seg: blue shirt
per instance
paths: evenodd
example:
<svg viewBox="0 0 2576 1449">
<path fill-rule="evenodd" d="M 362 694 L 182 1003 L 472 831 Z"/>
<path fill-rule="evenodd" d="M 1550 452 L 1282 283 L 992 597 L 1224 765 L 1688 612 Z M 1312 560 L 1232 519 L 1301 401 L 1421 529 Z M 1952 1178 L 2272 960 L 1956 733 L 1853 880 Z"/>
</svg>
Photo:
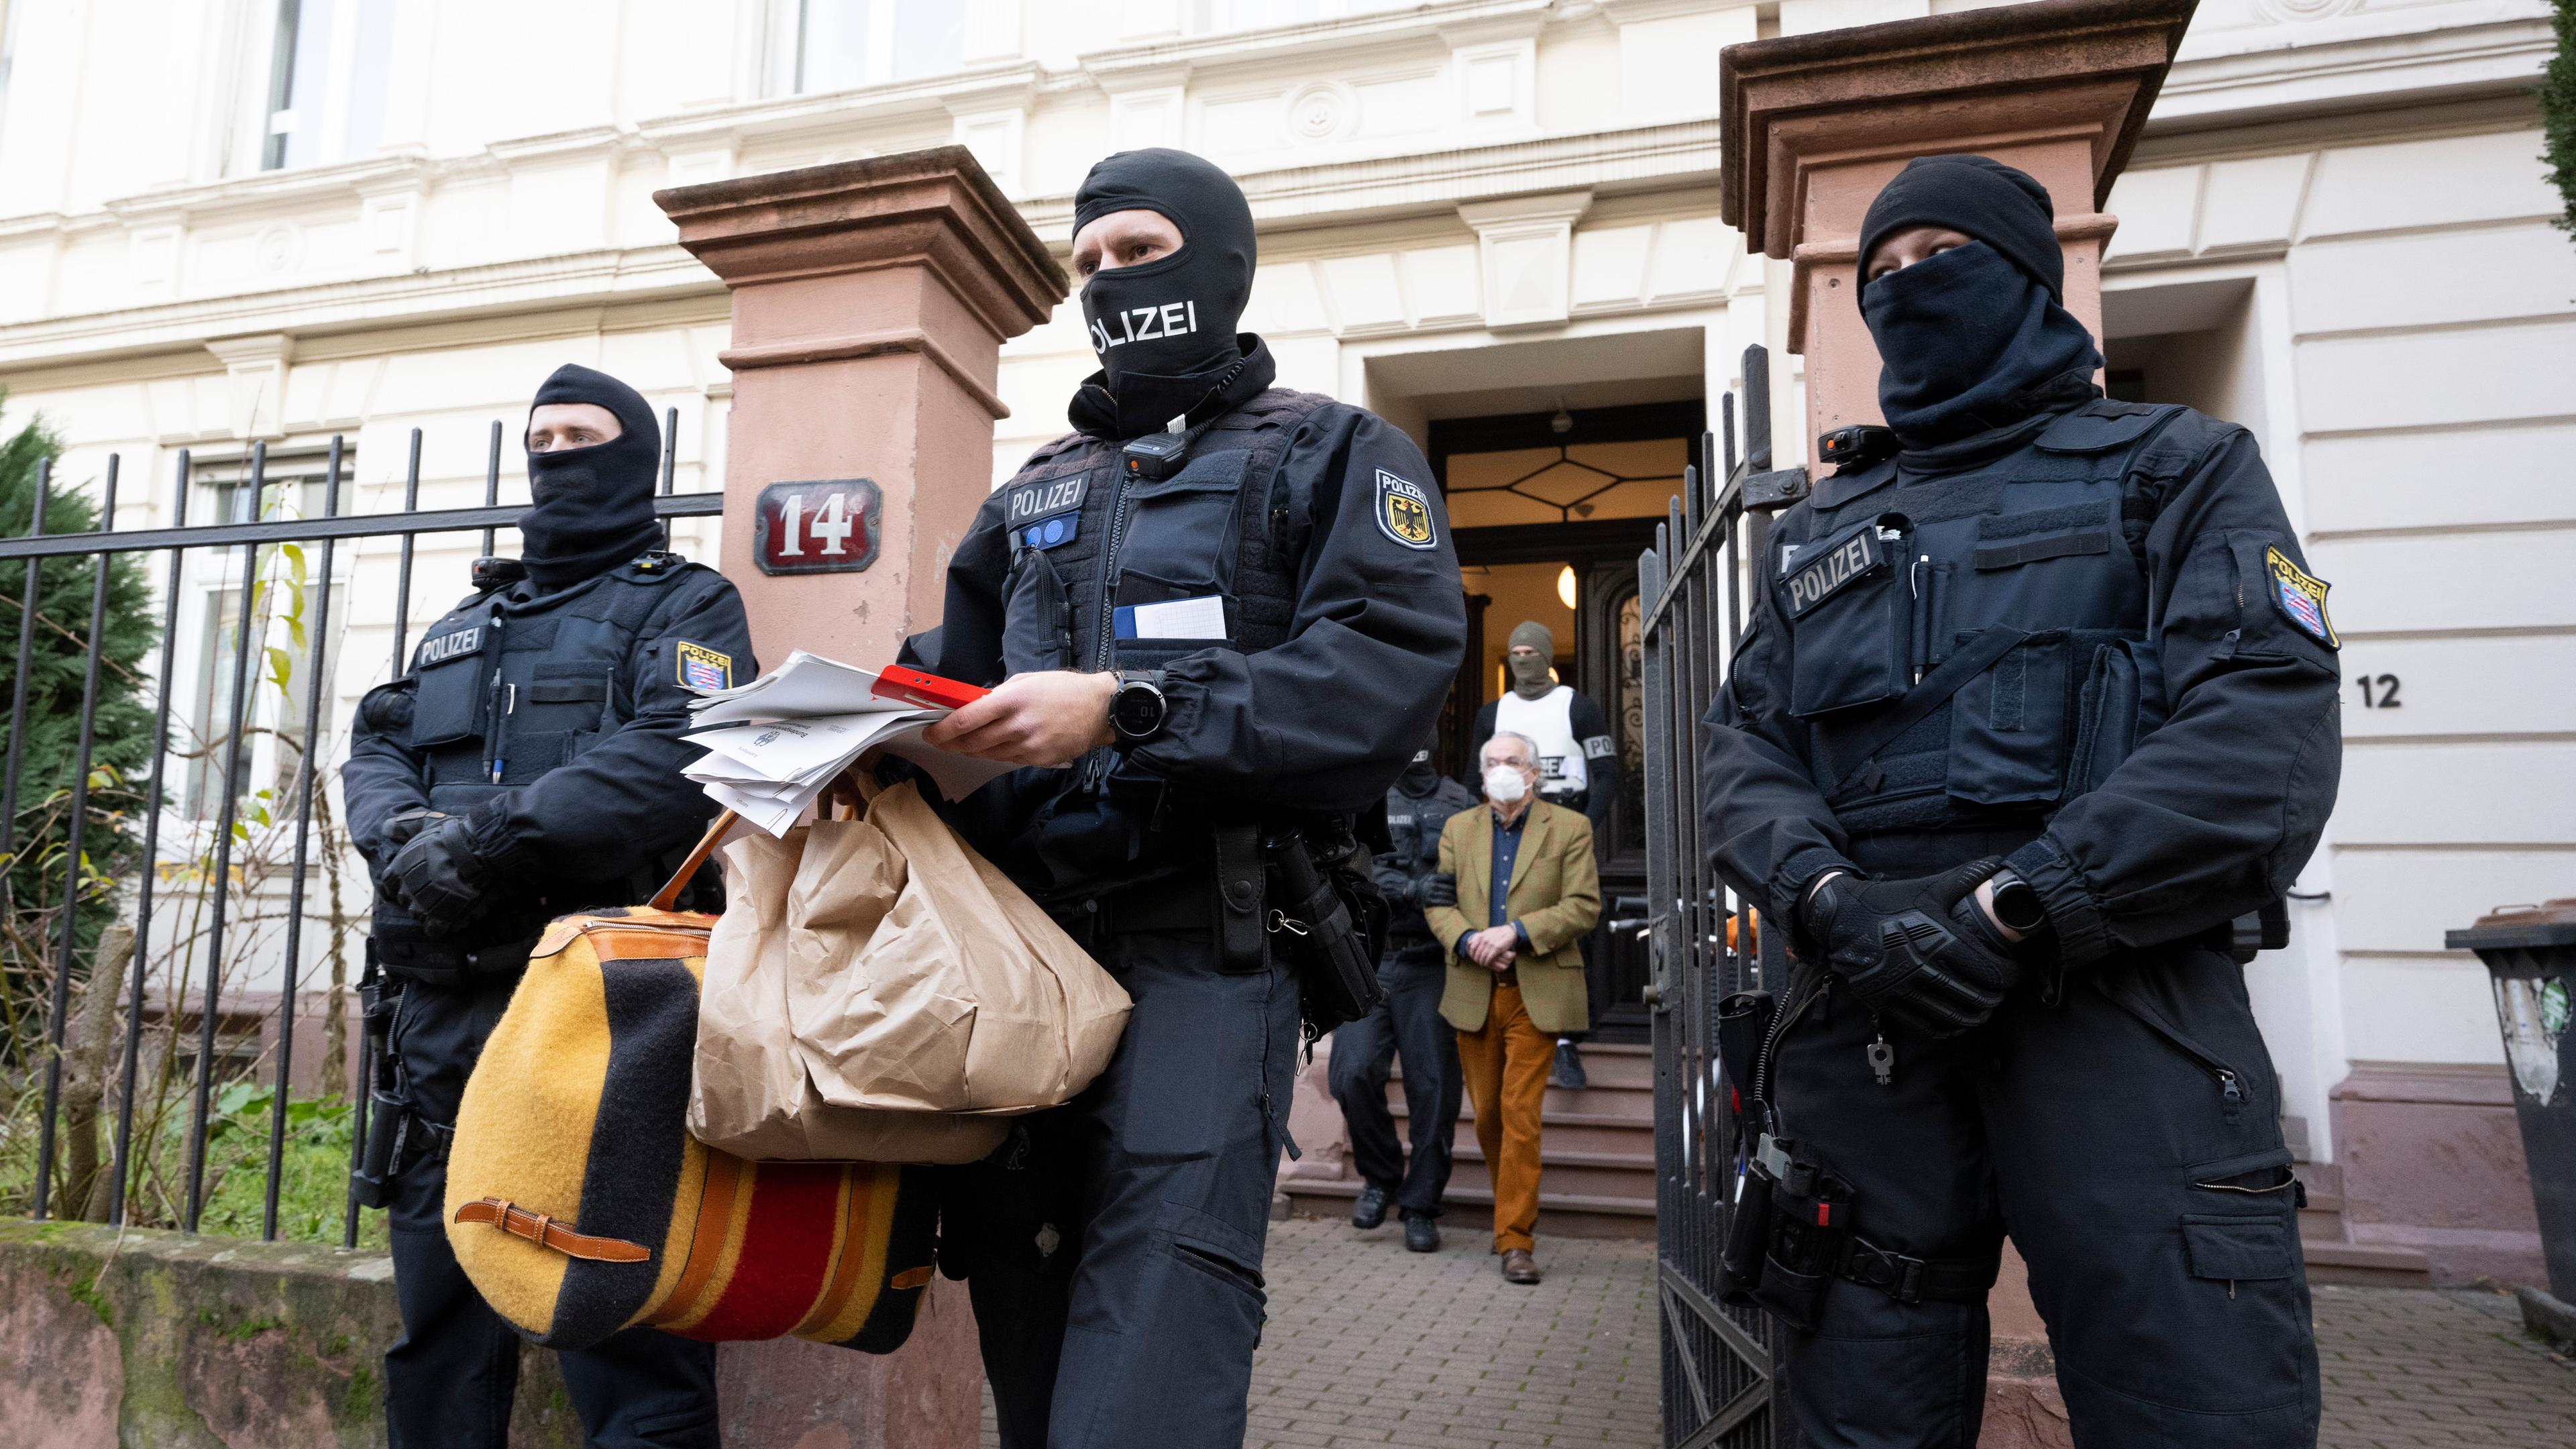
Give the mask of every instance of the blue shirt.
<svg viewBox="0 0 2576 1449">
<path fill-rule="evenodd" d="M 1508 892 L 1524 827 L 1534 812 L 1537 802 L 1532 802 L 1511 824 L 1505 824 L 1499 814 L 1488 808 L 1493 833 L 1492 872 L 1489 884 L 1489 926 L 1513 924 L 1518 938 L 1520 951 L 1530 950 L 1530 941 L 1525 928 L 1509 920 L 1507 909 Z M 1461 935 L 1456 954 L 1467 958 L 1467 936 Z"/>
</svg>

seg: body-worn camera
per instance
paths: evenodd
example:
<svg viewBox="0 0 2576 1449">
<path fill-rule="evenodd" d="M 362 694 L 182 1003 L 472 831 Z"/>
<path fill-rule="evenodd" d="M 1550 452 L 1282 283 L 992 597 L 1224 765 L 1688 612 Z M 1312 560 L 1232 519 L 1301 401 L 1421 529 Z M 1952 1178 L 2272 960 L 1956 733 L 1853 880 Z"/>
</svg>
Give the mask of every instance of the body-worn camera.
<svg viewBox="0 0 2576 1449">
<path fill-rule="evenodd" d="M 474 559 L 471 568 L 471 584 L 476 591 L 485 592 L 509 586 L 527 578 L 527 568 L 521 559 L 489 556 Z"/>
<path fill-rule="evenodd" d="M 1161 432 L 1148 434 L 1126 443 L 1120 452 L 1126 477 L 1151 481 L 1166 478 L 1177 472 L 1185 463 L 1192 435 L 1188 433 Z"/>
<path fill-rule="evenodd" d="M 1829 432 L 1819 436 L 1817 454 L 1820 462 L 1848 469 L 1863 466 L 1899 452 L 1898 440 L 1892 429 L 1874 425 L 1854 425 Z"/>
</svg>

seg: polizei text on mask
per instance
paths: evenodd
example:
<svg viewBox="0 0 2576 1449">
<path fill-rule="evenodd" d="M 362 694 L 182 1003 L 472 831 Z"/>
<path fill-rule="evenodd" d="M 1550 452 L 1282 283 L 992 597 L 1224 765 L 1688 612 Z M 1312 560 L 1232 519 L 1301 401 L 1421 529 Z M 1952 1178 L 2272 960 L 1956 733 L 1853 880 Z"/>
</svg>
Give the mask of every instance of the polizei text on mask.
<svg viewBox="0 0 2576 1449">
<path fill-rule="evenodd" d="M 1095 351 L 1104 356 L 1114 348 L 1133 342 L 1182 337 L 1193 334 L 1198 330 L 1194 299 L 1153 306 L 1125 309 L 1104 319 L 1092 319 L 1090 326 Z"/>
</svg>

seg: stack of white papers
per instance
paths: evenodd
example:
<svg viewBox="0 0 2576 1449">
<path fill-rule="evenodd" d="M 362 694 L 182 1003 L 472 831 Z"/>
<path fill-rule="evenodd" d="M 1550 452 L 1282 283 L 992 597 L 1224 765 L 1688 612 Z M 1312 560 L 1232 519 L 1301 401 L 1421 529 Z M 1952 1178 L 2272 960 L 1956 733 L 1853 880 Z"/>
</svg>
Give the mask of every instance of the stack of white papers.
<svg viewBox="0 0 2576 1449">
<path fill-rule="evenodd" d="M 876 746 L 919 765 L 951 800 L 958 799 L 1012 767 L 934 749 L 920 743 L 921 732 L 949 712 L 878 695 L 876 673 L 799 651 L 778 669 L 734 690 L 701 692 L 690 740 L 708 752 L 683 770 L 717 802 L 773 836 L 784 836 L 813 801 L 862 753 Z"/>
</svg>

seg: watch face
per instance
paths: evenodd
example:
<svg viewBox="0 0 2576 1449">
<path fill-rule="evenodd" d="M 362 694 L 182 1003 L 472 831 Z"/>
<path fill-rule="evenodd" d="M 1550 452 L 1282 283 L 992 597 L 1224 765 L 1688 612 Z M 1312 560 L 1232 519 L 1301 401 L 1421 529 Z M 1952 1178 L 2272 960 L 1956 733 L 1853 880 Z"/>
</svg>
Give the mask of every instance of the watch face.
<svg viewBox="0 0 2576 1449">
<path fill-rule="evenodd" d="M 1120 688 L 1113 699 L 1112 722 L 1122 732 L 1132 736 L 1149 734 L 1159 727 L 1165 705 L 1159 694 L 1148 685 L 1130 684 Z"/>
<path fill-rule="evenodd" d="M 2014 930 L 2028 931 L 2045 923 L 2045 913 L 2035 889 L 2024 882 L 2015 880 L 1997 889 L 1993 897 L 1997 918 Z"/>
</svg>

